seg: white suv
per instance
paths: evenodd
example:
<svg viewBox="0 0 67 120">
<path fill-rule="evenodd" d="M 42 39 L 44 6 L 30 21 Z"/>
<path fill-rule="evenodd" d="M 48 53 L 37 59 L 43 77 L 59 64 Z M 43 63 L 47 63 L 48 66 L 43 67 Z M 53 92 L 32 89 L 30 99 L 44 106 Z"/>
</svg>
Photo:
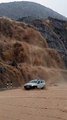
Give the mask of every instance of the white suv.
<svg viewBox="0 0 67 120">
<path fill-rule="evenodd" d="M 28 89 L 39 88 L 37 89 L 42 89 L 46 87 L 46 83 L 45 80 L 35 79 L 36 80 L 32 80 L 25 84 L 24 83 L 24 88 L 28 90 Z"/>
</svg>

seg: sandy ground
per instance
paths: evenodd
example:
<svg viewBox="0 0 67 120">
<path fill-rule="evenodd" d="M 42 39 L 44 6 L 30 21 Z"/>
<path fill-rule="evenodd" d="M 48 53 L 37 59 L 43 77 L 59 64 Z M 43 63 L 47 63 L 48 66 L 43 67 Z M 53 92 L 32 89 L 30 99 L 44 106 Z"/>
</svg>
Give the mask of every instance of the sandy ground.
<svg viewBox="0 0 67 120">
<path fill-rule="evenodd" d="M 67 120 L 67 85 L 60 85 L 58 86 L 54 86 L 50 87 L 46 90 L 34 90 L 26 91 L 22 89 L 18 89 L 2 91 L 0 93 L 0 120 Z"/>
</svg>

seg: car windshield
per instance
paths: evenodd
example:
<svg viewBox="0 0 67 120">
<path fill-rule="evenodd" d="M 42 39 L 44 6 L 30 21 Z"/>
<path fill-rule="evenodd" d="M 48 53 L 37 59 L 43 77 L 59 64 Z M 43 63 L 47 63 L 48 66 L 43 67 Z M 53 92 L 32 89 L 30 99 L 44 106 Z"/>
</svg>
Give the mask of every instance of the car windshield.
<svg viewBox="0 0 67 120">
<path fill-rule="evenodd" d="M 29 82 L 31 83 L 37 83 L 37 80 L 33 80 L 31 81 Z"/>
</svg>

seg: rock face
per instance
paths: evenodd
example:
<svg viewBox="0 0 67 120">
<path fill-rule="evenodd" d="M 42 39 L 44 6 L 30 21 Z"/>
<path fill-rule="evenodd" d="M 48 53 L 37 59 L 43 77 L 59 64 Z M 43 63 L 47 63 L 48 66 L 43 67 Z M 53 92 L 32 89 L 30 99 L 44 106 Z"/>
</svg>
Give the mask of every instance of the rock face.
<svg viewBox="0 0 67 120">
<path fill-rule="evenodd" d="M 28 19 L 28 22 L 26 18 L 25 22 L 34 26 L 35 26 L 38 31 L 40 31 L 43 37 L 47 39 L 46 40 L 50 48 L 53 48 L 57 50 L 61 55 L 65 63 L 66 68 L 67 66 L 67 21 L 60 20 L 49 17 L 49 18 L 45 20 L 40 20 L 42 19 L 38 20 L 35 20 L 30 22 Z M 21 21 L 25 21 L 23 20 L 21 19 Z"/>
<path fill-rule="evenodd" d="M 66 80 L 67 78 L 67 71 L 65 70 L 65 66 L 61 56 L 60 55 L 56 49 L 50 48 L 48 46 L 48 41 L 47 41 L 45 36 L 43 37 L 39 31 L 34 27 L 30 25 L 28 25 L 24 23 L 22 23 L 5 18 L 0 18 L 0 88 L 3 87 L 11 87 L 12 84 L 12 87 L 16 87 L 20 86 L 24 83 L 32 79 L 39 78 L 44 79 L 48 82 L 46 83 L 54 83 L 60 80 Z"/>
<path fill-rule="evenodd" d="M 67 20 L 67 18 L 66 18 L 54 11 L 44 6 L 33 2 L 22 1 L 20 2 L 16 2 L 4 3 L 0 4 L 0 16 L 6 16 L 12 19 L 16 19 L 14 20 L 21 18 L 22 16 L 24 21 L 27 16 L 27 20 L 31 20 L 30 21 L 35 19 L 44 18 L 44 19 L 50 17 L 48 16 L 55 18 L 66 20 Z"/>
</svg>

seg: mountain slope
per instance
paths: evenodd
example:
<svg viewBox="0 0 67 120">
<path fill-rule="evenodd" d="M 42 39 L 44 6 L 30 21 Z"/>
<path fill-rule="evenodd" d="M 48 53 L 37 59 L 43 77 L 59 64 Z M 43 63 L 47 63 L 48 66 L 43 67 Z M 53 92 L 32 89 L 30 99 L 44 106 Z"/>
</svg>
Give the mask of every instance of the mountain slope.
<svg viewBox="0 0 67 120">
<path fill-rule="evenodd" d="M 7 87 L 7 81 L 9 84 L 9 88 L 11 83 L 13 84 L 13 87 L 17 87 L 22 85 L 24 83 L 32 79 L 39 78 L 44 79 L 47 81 L 47 85 L 49 83 L 53 83 L 53 84 L 60 81 L 60 79 L 62 80 L 66 80 L 67 78 L 67 72 L 65 69 L 64 63 L 61 56 L 60 55 L 55 49 L 50 49 L 46 40 L 44 37 L 43 38 L 40 32 L 39 32 L 33 27 L 29 25 L 4 18 L 0 18 L 0 88 L 3 87 Z"/>
<path fill-rule="evenodd" d="M 55 18 L 67 20 L 67 18 L 64 17 L 56 12 L 55 12 L 52 10 L 42 5 L 35 3 L 31 2 L 27 2 L 23 1 L 21 2 L 16 2 L 4 3 L 0 4 L 0 16 L 6 16 L 13 19 L 18 19 L 22 17 L 25 17 L 23 18 L 28 17 L 30 18 L 28 19 L 35 19 L 42 18 L 46 18 L 50 16 L 50 17 L 54 17 Z"/>
<path fill-rule="evenodd" d="M 60 20 L 53 18 L 49 17 L 46 19 L 39 19 L 38 21 L 38 19 L 30 21 L 31 20 L 27 18 L 23 19 L 21 19 L 23 18 L 19 19 L 19 21 L 24 22 L 28 24 L 33 25 L 35 28 L 36 26 L 36 28 L 40 33 L 41 31 L 41 35 L 45 38 L 46 38 L 46 40 L 48 44 L 49 47 L 52 48 L 56 49 L 61 55 L 65 63 L 66 68 L 67 66 L 67 21 Z"/>
</svg>

